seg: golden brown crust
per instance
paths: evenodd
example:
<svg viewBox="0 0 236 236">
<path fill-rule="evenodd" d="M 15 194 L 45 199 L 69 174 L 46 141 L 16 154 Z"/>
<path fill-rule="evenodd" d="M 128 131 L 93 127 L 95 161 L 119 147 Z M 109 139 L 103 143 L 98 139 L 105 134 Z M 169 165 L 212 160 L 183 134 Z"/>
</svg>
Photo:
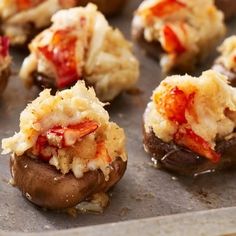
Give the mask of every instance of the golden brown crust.
<svg viewBox="0 0 236 236">
<path fill-rule="evenodd" d="M 90 197 L 95 193 L 106 192 L 120 180 L 126 169 L 127 162 L 123 162 L 121 158 L 117 158 L 111 165 L 112 169 L 108 181 L 105 180 L 104 175 L 100 170 L 91 171 L 84 173 L 83 177 L 78 179 L 71 173 L 64 175 L 59 172 L 55 167 L 43 162 L 29 157 L 25 155 L 18 157 L 11 157 L 10 164 L 11 172 L 14 182 L 14 183 L 30 201 L 39 206 L 50 209 L 63 209 L 73 207 Z"/>
<path fill-rule="evenodd" d="M 215 3 L 218 8 L 224 12 L 225 20 L 229 20 L 230 19 L 236 15 L 236 1 L 234 0 L 215 0 Z"/>
<path fill-rule="evenodd" d="M 8 67 L 2 71 L 0 75 L 0 95 L 1 95 L 6 87 L 8 80 L 8 79 L 10 76 L 11 72 L 10 67 Z"/>
<path fill-rule="evenodd" d="M 123 8 L 127 1 L 128 0 L 90 0 L 92 1 L 84 0 L 80 0 L 79 3 L 80 5 L 84 6 L 91 2 L 97 5 L 99 10 L 100 11 L 107 16 L 111 16 L 116 14 L 120 12 Z"/>
<path fill-rule="evenodd" d="M 148 132 L 148 133 L 144 131 L 144 138 L 143 140 L 145 149 L 152 157 L 158 161 L 162 167 L 173 172 L 183 175 L 188 175 L 192 176 L 203 173 L 218 170 L 232 168 L 236 168 L 236 160 L 235 156 L 236 150 L 236 138 L 234 137 L 228 140 L 217 142 L 216 147 L 216 151 L 221 154 L 221 158 L 220 162 L 216 163 L 211 162 L 206 158 L 198 155 L 187 148 L 182 147 L 177 145 L 173 142 L 167 143 L 156 137 L 153 131 Z"/>
</svg>

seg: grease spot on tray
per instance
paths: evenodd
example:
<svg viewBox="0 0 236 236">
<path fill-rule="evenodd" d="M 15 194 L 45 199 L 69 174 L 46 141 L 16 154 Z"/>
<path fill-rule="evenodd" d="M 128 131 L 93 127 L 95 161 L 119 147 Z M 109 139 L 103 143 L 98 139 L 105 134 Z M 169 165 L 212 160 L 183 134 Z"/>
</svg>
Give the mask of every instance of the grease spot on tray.
<svg viewBox="0 0 236 236">
<path fill-rule="evenodd" d="M 122 218 L 127 216 L 131 210 L 129 207 L 123 207 L 119 213 L 119 216 L 122 217 Z"/>
</svg>

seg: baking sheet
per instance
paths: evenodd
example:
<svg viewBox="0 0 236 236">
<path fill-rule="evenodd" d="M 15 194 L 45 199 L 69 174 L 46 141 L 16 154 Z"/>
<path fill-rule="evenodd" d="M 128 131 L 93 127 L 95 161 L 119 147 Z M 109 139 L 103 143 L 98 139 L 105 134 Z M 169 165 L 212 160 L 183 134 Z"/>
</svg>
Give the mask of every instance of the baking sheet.
<svg viewBox="0 0 236 236">
<path fill-rule="evenodd" d="M 22 197 L 20 192 L 8 184 L 10 176 L 8 164 L 9 160 L 9 156 L 0 156 L 0 229 L 7 231 L 36 232 L 65 229 L 76 227 L 85 226 L 138 219 L 157 216 L 171 215 L 177 213 L 192 212 L 224 207 L 231 207 L 236 205 L 236 189 L 235 185 L 236 177 L 236 172 L 231 171 L 203 176 L 193 179 L 176 176 L 161 170 L 158 170 L 152 167 L 149 156 L 144 152 L 142 144 L 142 115 L 153 89 L 158 85 L 162 78 L 161 72 L 158 63 L 146 56 L 141 49 L 135 46 L 134 50 L 141 63 L 141 74 L 138 86 L 142 92 L 136 95 L 124 94 L 116 99 L 108 109 L 112 119 L 125 129 L 127 137 L 127 147 L 129 155 L 128 169 L 124 177 L 114 189 L 111 199 L 110 205 L 103 214 L 83 214 L 73 217 L 60 213 L 45 211 L 35 206 Z M 16 131 L 18 131 L 18 121 L 20 112 L 24 109 L 27 103 L 36 97 L 38 93 L 37 89 L 27 91 L 20 82 L 17 73 L 24 57 L 28 54 L 21 50 L 13 50 L 12 54 L 14 62 L 14 68 L 15 76 L 11 77 L 10 82 L 5 92 L 0 100 L 0 139 L 11 136 Z M 142 0 L 130 0 L 127 7 L 121 16 L 114 18 L 110 20 L 111 24 L 120 28 L 129 39 L 130 37 L 130 24 L 132 17 L 132 13 Z M 197 73 L 210 67 L 214 57 L 213 54 L 208 62 L 203 65 Z M 230 35 L 236 27 L 236 21 L 230 23 L 229 28 Z"/>
</svg>

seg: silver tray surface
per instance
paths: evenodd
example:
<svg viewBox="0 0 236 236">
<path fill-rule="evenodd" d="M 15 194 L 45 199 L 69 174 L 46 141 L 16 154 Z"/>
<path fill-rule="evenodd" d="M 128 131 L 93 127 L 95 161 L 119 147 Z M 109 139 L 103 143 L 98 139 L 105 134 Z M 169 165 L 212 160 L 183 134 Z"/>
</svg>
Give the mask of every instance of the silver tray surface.
<svg viewBox="0 0 236 236">
<path fill-rule="evenodd" d="M 112 120 L 116 121 L 119 125 L 125 129 L 127 137 L 127 146 L 129 157 L 128 168 L 124 177 L 113 190 L 110 204 L 103 214 L 82 214 L 75 217 L 71 217 L 64 213 L 60 213 L 49 211 L 45 211 L 35 206 L 23 198 L 19 190 L 8 184 L 10 178 L 9 167 L 9 156 L 0 155 L 0 230 L 12 232 L 14 231 L 23 232 L 37 232 L 68 229 L 84 226 L 91 226 L 108 223 L 114 223 L 125 221 L 183 213 L 196 214 L 197 211 L 221 208 L 226 207 L 230 208 L 236 205 L 236 171 L 230 171 L 213 174 L 209 174 L 195 178 L 185 178 L 168 173 L 162 170 L 158 170 L 151 166 L 150 157 L 144 152 L 142 142 L 142 115 L 153 90 L 160 82 L 163 77 L 158 63 L 151 58 L 147 57 L 143 51 L 138 47 L 134 46 L 135 53 L 140 61 L 141 74 L 138 86 L 142 93 L 135 95 L 123 94 L 116 99 L 112 103 L 108 109 Z M 37 88 L 29 91 L 24 88 L 17 75 L 17 73 L 24 57 L 28 54 L 24 51 L 14 49 L 12 55 L 14 64 L 13 69 L 15 73 L 11 78 L 9 84 L 0 101 L 0 139 L 11 136 L 14 132 L 19 130 L 19 114 L 25 107 L 28 102 L 37 97 L 38 93 Z M 130 37 L 130 25 L 133 12 L 142 0 L 130 0 L 122 15 L 110 19 L 111 24 L 120 28 L 129 39 Z M 210 67 L 216 54 L 213 53 L 209 59 L 196 73 L 198 75 L 204 70 Z M 236 28 L 236 21 L 233 21 L 228 24 L 229 29 L 228 34 L 233 34 Z M 236 217 L 235 209 L 231 213 Z"/>
</svg>

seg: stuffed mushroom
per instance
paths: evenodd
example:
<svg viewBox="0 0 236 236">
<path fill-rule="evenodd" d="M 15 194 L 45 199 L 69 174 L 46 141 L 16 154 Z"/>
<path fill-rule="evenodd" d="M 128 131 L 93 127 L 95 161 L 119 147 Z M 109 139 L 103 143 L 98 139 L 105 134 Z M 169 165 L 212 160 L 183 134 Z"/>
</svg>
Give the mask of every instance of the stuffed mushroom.
<svg viewBox="0 0 236 236">
<path fill-rule="evenodd" d="M 45 89 L 36 100 L 29 104 L 21 114 L 20 119 L 20 131 L 10 138 L 3 139 L 2 146 L 4 154 L 11 153 L 10 168 L 14 185 L 18 187 L 26 198 L 38 206 L 50 209 L 63 209 L 73 207 L 83 201 L 89 201 L 97 195 L 105 193 L 118 182 L 125 172 L 127 161 L 127 157 L 125 149 L 125 137 L 123 129 L 114 123 L 109 121 L 109 116 L 103 107 L 105 105 L 97 99 L 92 88 L 86 89 L 84 82 L 79 81 L 75 86 L 70 89 L 59 92 L 55 95 L 51 95 L 49 90 Z"/>
<path fill-rule="evenodd" d="M 53 25 L 41 33 L 30 43 L 30 54 L 24 61 L 20 71 L 20 76 L 27 86 L 37 85 L 41 87 L 50 87 L 56 89 L 63 89 L 72 85 L 79 80 L 84 80 L 87 85 L 93 86 L 99 99 L 103 101 L 110 101 L 124 90 L 130 89 L 137 81 L 139 74 L 139 66 L 138 62 L 132 53 L 131 45 L 124 37 L 118 29 L 113 29 L 108 23 L 105 18 L 97 9 L 95 5 L 90 4 L 85 7 L 72 8 L 68 10 L 62 10 L 56 13 L 52 18 Z"/>
<path fill-rule="evenodd" d="M 235 61 L 236 55 L 236 36 L 231 36 L 227 38 L 226 38 L 222 44 L 218 49 L 219 53 L 220 51 L 220 56 L 216 59 L 213 66 L 212 67 L 213 70 L 217 71 L 222 74 L 228 77 L 228 80 L 230 84 L 234 87 L 236 87 L 236 59 Z"/>
<path fill-rule="evenodd" d="M 132 34 L 134 39 L 151 55 L 160 60 L 160 64 L 164 72 L 171 72 L 175 71 L 184 72 L 188 72 L 195 69 L 196 65 L 203 61 L 218 41 L 225 33 L 225 28 L 223 20 L 223 15 L 221 11 L 217 10 L 212 0 L 208 1 L 202 0 L 144 0 L 135 13 L 132 25 Z"/>
<path fill-rule="evenodd" d="M 223 11 L 225 19 L 225 20 L 229 20 L 230 19 L 236 15 L 236 1 L 234 0 L 215 0 L 215 3 L 218 8 Z"/>
<path fill-rule="evenodd" d="M 236 89 L 227 84 L 227 78 L 216 72 L 211 70 L 205 72 L 198 78 L 187 75 L 183 76 L 174 75 L 166 78 L 154 91 L 152 97 L 152 101 L 148 104 L 144 114 L 144 146 L 146 151 L 153 157 L 153 161 L 167 169 L 185 175 L 194 175 L 226 168 L 236 168 L 236 162 L 235 156 L 236 146 Z"/>
<path fill-rule="evenodd" d="M 11 59 L 9 53 L 9 40 L 8 38 L 4 36 L 0 36 L 0 97 L 6 87 L 8 80 L 8 79 L 10 75 L 10 71 Z"/>
<path fill-rule="evenodd" d="M 10 38 L 11 45 L 18 46 L 22 45 L 26 45 L 32 38 L 44 28 L 49 27 L 50 23 L 51 16 L 56 12 L 61 9 L 76 6 L 76 0 L 2 0 L 0 3 L 0 9 L 1 29 L 2 33 Z"/>
</svg>

